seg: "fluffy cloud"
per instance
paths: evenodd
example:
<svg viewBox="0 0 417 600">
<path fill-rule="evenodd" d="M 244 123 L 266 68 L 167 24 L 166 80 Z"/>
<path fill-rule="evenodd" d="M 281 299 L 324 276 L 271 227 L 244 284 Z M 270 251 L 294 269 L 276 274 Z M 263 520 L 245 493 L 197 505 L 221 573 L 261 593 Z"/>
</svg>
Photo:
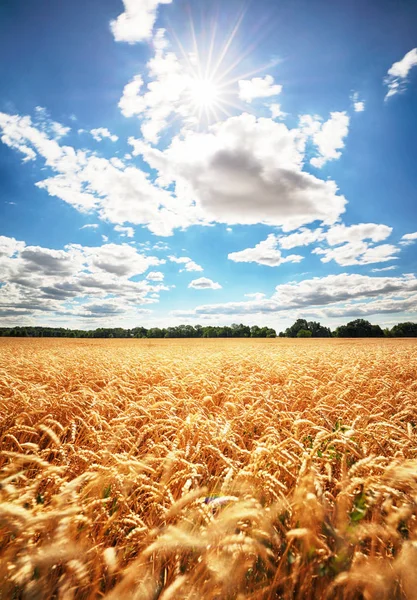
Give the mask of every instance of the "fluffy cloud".
<svg viewBox="0 0 417 600">
<path fill-rule="evenodd" d="M 385 262 L 398 259 L 395 255 L 399 252 L 400 249 L 390 244 L 384 244 L 375 246 L 371 246 L 365 242 L 350 242 L 334 248 L 316 248 L 311 252 L 322 256 L 321 260 L 324 264 L 333 260 L 338 264 L 342 266 L 363 265 Z"/>
<path fill-rule="evenodd" d="M 26 246 L 24 242 L 2 236 L 0 241 L 0 315 L 11 319 L 26 316 L 38 316 L 42 314 L 52 314 L 69 318 L 125 315 L 133 317 L 144 312 L 138 306 L 155 303 L 155 294 L 168 288 L 160 284 L 155 277 L 135 282 L 131 278 L 145 273 L 148 268 L 166 262 L 155 257 L 143 255 L 127 244 L 109 244 L 99 247 L 85 247 L 78 245 L 68 245 L 64 249 L 58 250 L 36 246 Z"/>
<path fill-rule="evenodd" d="M 201 277 L 190 282 L 190 283 L 187 288 L 200 289 L 210 289 L 214 290 L 221 289 L 222 287 L 219 283 L 215 282 L 214 282 L 210 279 L 205 277 Z"/>
<path fill-rule="evenodd" d="M 134 167 L 125 165 L 120 159 L 104 159 L 89 151 L 77 150 L 70 146 L 62 146 L 54 139 L 49 138 L 43 131 L 34 126 L 30 118 L 0 113 L 0 128 L 3 132 L 2 141 L 9 146 L 24 154 L 26 160 L 32 160 L 38 156 L 44 159 L 45 165 L 56 174 L 35 184 L 40 188 L 44 189 L 51 195 L 59 198 L 82 212 L 96 211 L 102 219 L 121 225 L 127 223 L 146 225 L 154 233 L 160 235 L 171 235 L 174 227 L 185 227 L 192 222 L 199 222 L 192 205 L 178 205 L 170 193 L 154 185 L 149 179 L 149 175 Z"/>
<path fill-rule="evenodd" d="M 121 237 L 124 237 L 133 238 L 135 232 L 133 227 L 116 225 L 113 230 L 119 233 L 120 233 Z"/>
<path fill-rule="evenodd" d="M 107 244 L 100 247 L 92 248 L 84 248 L 84 254 L 89 258 L 91 271 L 102 270 L 115 275 L 131 277 L 145 272 L 149 267 L 164 264 L 165 261 L 156 257 L 148 256 L 138 253 L 136 249 L 127 244 Z"/>
<path fill-rule="evenodd" d="M 359 99 L 359 94 L 358 92 L 354 92 L 351 97 L 351 100 L 353 104 L 354 111 L 357 112 L 363 112 L 365 109 L 365 103 L 364 101 Z"/>
<path fill-rule="evenodd" d="M 24 248 L 25 246 L 24 242 L 17 241 L 15 238 L 11 238 L 6 236 L 0 236 L 0 257 L 11 257 Z"/>
<path fill-rule="evenodd" d="M 173 0 L 123 0 L 124 8 L 124 12 L 118 16 L 116 20 L 111 21 L 110 27 L 114 37 L 117 42 L 126 42 L 132 44 L 146 40 L 151 37 L 153 29 L 157 16 L 157 12 L 159 4 L 170 4 Z"/>
<path fill-rule="evenodd" d="M 278 242 L 281 248 L 289 250 L 296 247 L 307 246 L 317 241 L 325 239 L 323 229 L 319 228 L 314 230 L 311 230 L 307 228 L 302 228 L 298 231 L 290 234 L 286 236 L 281 236 L 278 238 Z"/>
<path fill-rule="evenodd" d="M 282 90 L 282 85 L 274 84 L 274 77 L 267 75 L 264 77 L 256 77 L 249 80 L 239 80 L 238 84 L 239 86 L 239 97 L 243 102 L 251 103 L 256 98 L 265 98 L 275 96 L 280 94 Z"/>
<path fill-rule="evenodd" d="M 341 155 L 341 150 L 344 146 L 344 138 L 348 135 L 349 125 L 349 116 L 344 112 L 332 112 L 329 119 L 320 126 L 317 131 L 313 134 L 312 139 L 318 150 L 320 155 L 311 159 L 309 163 L 318 168 L 323 167 L 328 161 L 338 159 Z"/>
<path fill-rule="evenodd" d="M 399 61 L 394 63 L 389 69 L 386 77 L 384 81 L 385 85 L 388 87 L 388 91 L 385 97 L 387 99 L 392 96 L 405 90 L 407 81 L 408 74 L 413 67 L 417 66 L 417 48 L 415 48 L 406 53 L 405 56 Z"/>
<path fill-rule="evenodd" d="M 248 114 L 232 117 L 214 126 L 206 133 L 188 131 L 173 139 L 169 147 L 162 151 L 153 148 L 142 141 L 130 139 L 135 155 L 140 154 L 159 175 L 154 183 L 149 174 L 116 158 L 107 159 L 89 151 L 61 145 L 33 124 L 30 118 L 0 113 L 0 128 L 3 132 L 2 141 L 24 155 L 26 161 L 40 156 L 53 174 L 35 185 L 83 212 L 96 212 L 100 218 L 119 226 L 144 225 L 153 233 L 162 236 L 172 235 L 174 229 L 187 227 L 193 224 L 207 225 L 214 222 L 229 224 L 248 224 L 261 223 L 281 226 L 286 232 L 317 220 L 327 224 L 335 222 L 344 211 L 346 202 L 333 180 L 324 181 L 304 171 L 303 131 L 297 128 L 291 129 L 271 119 L 258 119 Z"/>
<path fill-rule="evenodd" d="M 164 280 L 164 275 L 162 272 L 158 271 L 150 271 L 146 277 L 147 280 L 156 282 L 160 282 Z"/>
<path fill-rule="evenodd" d="M 83 225 L 80 229 L 89 229 L 89 228 L 93 229 L 97 229 L 99 226 L 99 224 L 93 223 L 91 224 L 87 224 Z"/>
<path fill-rule="evenodd" d="M 400 244 L 404 246 L 413 244 L 414 243 L 417 241 L 417 232 L 412 232 L 414 233 L 409 233 L 402 236 L 400 243 Z"/>
<path fill-rule="evenodd" d="M 300 282 L 278 285 L 274 296 L 281 304 L 295 307 L 325 305 L 355 299 L 367 299 L 394 292 L 407 292 L 417 290 L 417 280 L 414 276 L 392 277 L 375 277 L 363 275 L 342 273 L 337 275 L 330 275 L 322 278 L 318 277 Z"/>
<path fill-rule="evenodd" d="M 118 105 L 122 113 L 126 117 L 131 117 L 135 115 L 140 114 L 145 110 L 146 105 L 140 94 L 140 91 L 143 85 L 143 80 L 140 75 L 136 75 L 124 88 L 123 93 Z"/>
<path fill-rule="evenodd" d="M 94 129 L 91 129 L 90 132 L 92 136 L 95 140 L 99 142 L 106 138 L 113 142 L 115 142 L 119 139 L 117 135 L 111 134 L 111 132 L 106 128 L 98 128 Z"/>
<path fill-rule="evenodd" d="M 289 130 L 284 124 L 263 118 L 258 119 L 246 113 L 217 124 L 208 133 L 186 132 L 183 137 L 175 137 L 169 146 L 164 152 L 151 147 L 138 140 L 130 139 L 135 154 L 141 154 L 151 167 L 159 172 L 159 183 L 167 186 L 174 182 L 177 198 L 184 203 L 194 207 L 194 213 L 201 221 L 212 222 L 250 224 L 261 223 L 281 226 L 285 232 L 317 220 L 331 225 L 345 210 L 346 199 L 337 193 L 338 189 L 334 181 L 323 181 L 302 170 L 304 154 L 300 149 L 300 130 Z"/>
<path fill-rule="evenodd" d="M 283 118 L 288 115 L 287 114 L 281 110 L 281 105 L 277 103 L 274 103 L 269 105 L 269 107 L 271 114 L 272 119 L 278 119 Z"/>
<path fill-rule="evenodd" d="M 191 258 L 187 257 L 176 257 L 172 255 L 168 256 L 168 258 L 171 262 L 184 265 L 184 269 L 180 269 L 180 272 L 186 271 L 190 272 L 197 271 L 203 271 L 203 268 L 192 260 Z"/>
<path fill-rule="evenodd" d="M 392 227 L 383 224 L 367 223 L 354 224 L 356 225 L 347 226 L 343 224 L 337 224 L 331 227 L 325 235 L 328 244 L 332 246 L 341 244 L 347 242 L 351 242 L 353 243 L 365 240 L 370 240 L 374 242 L 380 242 L 385 240 L 392 232 Z"/>
<path fill-rule="evenodd" d="M 276 286 L 275 291 L 271 298 L 259 297 L 254 297 L 247 301 L 204 305 L 196 307 L 190 314 L 194 316 L 215 315 L 256 315 L 294 311 L 300 311 L 293 314 L 305 315 L 307 310 L 308 314 L 319 311 L 322 317 L 340 316 L 368 315 L 388 312 L 417 311 L 417 279 L 413 274 L 400 277 L 374 277 L 356 274 L 343 273 L 338 275 L 330 275 L 322 278 L 317 277 L 299 282 L 292 282 Z"/>
<path fill-rule="evenodd" d="M 241 262 L 245 263 L 252 262 L 272 267 L 278 266 L 284 263 L 289 262 L 297 263 L 304 259 L 299 255 L 291 255 L 284 257 L 278 248 L 279 239 L 273 234 L 269 234 L 266 240 L 262 241 L 252 248 L 248 248 L 241 251 L 228 254 L 229 259 L 235 262 Z"/>
<path fill-rule="evenodd" d="M 159 29 L 154 38 L 155 54 L 147 64 L 149 81 L 145 87 L 142 75 L 136 75 L 125 87 L 118 106 L 124 116 L 129 117 L 136 115 L 142 120 L 141 131 L 143 138 L 154 145 L 158 142 L 161 132 L 166 128 L 173 117 L 180 119 L 184 125 L 195 125 L 196 119 L 195 115 L 198 110 L 195 99 L 196 83 L 198 76 L 190 67 L 183 64 L 174 52 L 168 50 L 169 45 L 166 39 L 164 29 Z"/>
</svg>

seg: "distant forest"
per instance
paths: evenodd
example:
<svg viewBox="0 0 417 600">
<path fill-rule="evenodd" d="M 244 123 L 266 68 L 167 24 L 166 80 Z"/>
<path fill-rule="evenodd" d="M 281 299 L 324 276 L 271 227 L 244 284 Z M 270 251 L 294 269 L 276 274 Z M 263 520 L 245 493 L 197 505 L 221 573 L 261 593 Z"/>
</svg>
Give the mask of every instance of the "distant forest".
<svg viewBox="0 0 417 600">
<path fill-rule="evenodd" d="M 251 326 L 240 324 L 233 324 L 229 326 L 221 326 L 181 325 L 164 328 L 152 327 L 154 328 L 136 327 L 131 329 L 115 328 L 98 328 L 94 330 L 84 330 L 52 327 L 34 326 L 0 327 L 0 337 L 38 337 L 93 338 L 144 338 L 148 339 L 157 338 L 274 338 L 278 335 L 274 329 L 267 327 Z M 279 333 L 278 337 L 299 338 L 328 338 L 332 337 L 347 338 L 359 338 L 370 337 L 374 338 L 389 337 L 417 337 L 417 323 L 407 322 L 398 324 L 390 328 L 383 329 L 378 325 L 374 325 L 363 319 L 357 319 L 346 324 L 338 327 L 333 331 L 317 322 L 298 318 L 292 326 Z"/>
</svg>

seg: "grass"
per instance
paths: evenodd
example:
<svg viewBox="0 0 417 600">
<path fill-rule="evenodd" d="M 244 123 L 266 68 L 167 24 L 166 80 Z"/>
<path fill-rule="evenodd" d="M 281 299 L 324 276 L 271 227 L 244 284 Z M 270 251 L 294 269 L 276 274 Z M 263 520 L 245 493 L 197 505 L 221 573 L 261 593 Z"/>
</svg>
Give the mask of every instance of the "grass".
<svg viewBox="0 0 417 600">
<path fill-rule="evenodd" d="M 417 376 L 417 343 L 412 340 L 24 340 L 1 338 L 0 349 L 0 599 L 69 599 L 146 600 L 388 599 L 417 598 Z"/>
</svg>

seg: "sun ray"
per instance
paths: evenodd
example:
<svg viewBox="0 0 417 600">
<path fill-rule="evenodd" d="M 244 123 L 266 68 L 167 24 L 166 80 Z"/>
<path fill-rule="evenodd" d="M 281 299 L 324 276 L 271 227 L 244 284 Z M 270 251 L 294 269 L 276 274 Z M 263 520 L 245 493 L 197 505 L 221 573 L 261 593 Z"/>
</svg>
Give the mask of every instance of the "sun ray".
<svg viewBox="0 0 417 600">
<path fill-rule="evenodd" d="M 232 43 L 238 32 L 243 19 L 245 15 L 247 8 L 243 8 L 240 15 L 237 21 L 223 48 L 214 68 L 212 72 L 212 77 L 216 77 L 217 72 L 227 53 Z"/>
<path fill-rule="evenodd" d="M 237 84 L 239 80 L 249 78 L 265 71 L 272 63 L 268 63 L 244 73 L 237 74 L 237 69 L 260 43 L 259 27 L 256 28 L 256 39 L 237 55 L 232 50 L 232 45 L 236 39 L 249 6 L 245 5 L 240 10 L 231 29 L 222 44 L 218 44 L 219 28 L 219 21 L 218 16 L 212 19 L 209 26 L 198 34 L 189 6 L 188 11 L 190 39 L 190 51 L 186 50 L 187 46 L 179 38 L 174 31 L 170 32 L 179 50 L 179 59 L 183 66 L 183 89 L 180 102 L 182 107 L 178 117 L 184 119 L 185 112 L 195 120 L 197 129 L 211 124 L 218 121 L 220 117 L 229 117 L 238 112 L 248 111 L 252 112 L 246 104 L 239 102 Z M 187 127 L 191 126 L 189 121 Z"/>
</svg>

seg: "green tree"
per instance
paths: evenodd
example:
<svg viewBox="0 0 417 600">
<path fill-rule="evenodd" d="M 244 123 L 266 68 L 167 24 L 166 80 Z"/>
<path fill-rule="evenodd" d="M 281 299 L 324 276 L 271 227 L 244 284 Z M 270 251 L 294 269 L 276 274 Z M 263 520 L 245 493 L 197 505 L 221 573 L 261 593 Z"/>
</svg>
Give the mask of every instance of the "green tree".
<svg viewBox="0 0 417 600">
<path fill-rule="evenodd" d="M 306 329 L 300 329 L 298 332 L 296 337 L 299 338 L 310 338 L 312 337 L 312 333 L 310 330 Z"/>
</svg>

